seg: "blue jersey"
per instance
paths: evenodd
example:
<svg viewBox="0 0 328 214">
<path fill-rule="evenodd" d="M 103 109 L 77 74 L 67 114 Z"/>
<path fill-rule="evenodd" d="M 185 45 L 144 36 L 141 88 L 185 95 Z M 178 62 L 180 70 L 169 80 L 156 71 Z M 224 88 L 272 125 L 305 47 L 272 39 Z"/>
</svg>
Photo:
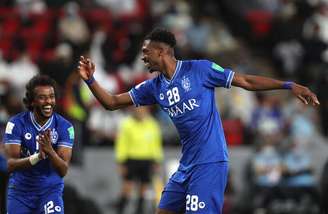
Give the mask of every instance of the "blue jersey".
<svg viewBox="0 0 328 214">
<path fill-rule="evenodd" d="M 5 144 L 17 144 L 21 146 L 21 158 L 27 157 L 39 151 L 38 143 L 36 143 L 36 138 L 40 132 L 50 129 L 51 131 L 51 135 L 52 145 L 55 150 L 60 146 L 72 148 L 74 140 L 74 129 L 71 123 L 58 114 L 54 113 L 44 125 L 40 126 L 36 121 L 32 112 L 23 112 L 12 117 L 7 124 L 4 137 Z M 39 161 L 34 167 L 23 170 L 17 170 L 10 175 L 9 184 L 8 188 L 11 188 L 26 192 L 39 192 L 46 191 L 55 187 L 63 188 L 63 179 L 58 174 L 51 164 L 49 159 Z"/>
<path fill-rule="evenodd" d="M 180 136 L 182 147 L 182 156 L 180 162 L 179 171 L 187 171 L 196 165 L 205 163 L 209 163 L 228 160 L 228 155 L 226 143 L 220 117 L 216 108 L 215 95 L 215 87 L 221 87 L 230 88 L 234 73 L 229 69 L 224 69 L 218 65 L 207 60 L 192 60 L 190 61 L 178 61 L 174 75 L 171 80 L 166 79 L 162 73 L 154 79 L 147 80 L 132 88 L 129 93 L 135 105 L 144 105 L 159 104 L 164 111 L 169 115 L 176 127 Z"/>
</svg>

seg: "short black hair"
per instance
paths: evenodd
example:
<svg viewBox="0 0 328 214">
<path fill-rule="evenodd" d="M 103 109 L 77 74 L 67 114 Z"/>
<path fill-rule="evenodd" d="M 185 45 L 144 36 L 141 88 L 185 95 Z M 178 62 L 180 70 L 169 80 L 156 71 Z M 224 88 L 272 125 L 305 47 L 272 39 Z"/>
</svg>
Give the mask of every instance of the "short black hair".
<svg viewBox="0 0 328 214">
<path fill-rule="evenodd" d="M 49 86 L 53 87 L 55 92 L 55 96 L 57 96 L 57 83 L 53 79 L 46 75 L 34 75 L 36 76 L 32 77 L 26 85 L 26 91 L 24 99 L 23 97 L 23 102 L 25 106 L 28 110 L 33 110 L 32 103 L 35 97 L 34 89 L 39 86 Z"/>
<path fill-rule="evenodd" d="M 174 34 L 166 29 L 162 28 L 155 28 L 155 29 L 151 31 L 147 36 L 146 34 L 145 40 L 149 40 L 157 42 L 161 42 L 166 44 L 173 48 L 175 47 L 176 43 L 176 39 Z"/>
</svg>

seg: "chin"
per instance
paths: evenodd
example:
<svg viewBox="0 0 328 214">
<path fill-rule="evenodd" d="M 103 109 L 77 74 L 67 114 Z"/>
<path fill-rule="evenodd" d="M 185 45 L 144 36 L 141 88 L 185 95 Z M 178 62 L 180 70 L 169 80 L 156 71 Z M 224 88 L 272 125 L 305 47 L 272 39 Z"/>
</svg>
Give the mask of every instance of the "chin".
<svg viewBox="0 0 328 214">
<path fill-rule="evenodd" d="M 42 112 L 42 116 L 46 118 L 50 118 L 53 114 L 53 111 L 52 111 L 49 113 Z"/>
</svg>

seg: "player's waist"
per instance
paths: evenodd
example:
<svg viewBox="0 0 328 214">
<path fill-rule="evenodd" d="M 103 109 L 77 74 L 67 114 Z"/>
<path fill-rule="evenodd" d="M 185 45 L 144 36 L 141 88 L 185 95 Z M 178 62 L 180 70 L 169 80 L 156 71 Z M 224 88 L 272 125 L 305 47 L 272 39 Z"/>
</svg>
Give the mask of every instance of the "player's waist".
<svg viewBox="0 0 328 214">
<path fill-rule="evenodd" d="M 49 177 L 39 176 L 24 177 L 17 175 L 9 177 L 9 181 L 8 188 L 14 189 L 25 190 L 32 190 L 36 191 L 40 189 L 45 189 L 52 188 L 54 187 L 63 185 L 64 182 L 62 178 L 58 176 Z"/>
</svg>

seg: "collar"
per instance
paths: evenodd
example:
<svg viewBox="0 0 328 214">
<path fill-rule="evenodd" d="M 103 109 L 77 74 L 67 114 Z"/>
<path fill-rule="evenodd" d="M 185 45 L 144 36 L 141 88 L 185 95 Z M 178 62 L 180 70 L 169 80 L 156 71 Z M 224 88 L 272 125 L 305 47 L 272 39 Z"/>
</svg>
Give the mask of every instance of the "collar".
<svg viewBox="0 0 328 214">
<path fill-rule="evenodd" d="M 54 116 L 52 115 L 43 126 L 39 125 L 35 118 L 33 113 L 32 112 L 28 112 L 30 113 L 30 118 L 33 125 L 38 131 L 43 131 L 49 128 L 52 123 L 53 119 Z"/>
<path fill-rule="evenodd" d="M 180 70 L 182 63 L 182 61 L 178 60 L 177 61 L 177 62 L 175 70 L 173 75 L 171 79 L 172 80 L 167 79 L 162 73 L 162 76 L 164 80 L 167 84 L 171 84 L 173 82 L 177 75 Z"/>
</svg>

